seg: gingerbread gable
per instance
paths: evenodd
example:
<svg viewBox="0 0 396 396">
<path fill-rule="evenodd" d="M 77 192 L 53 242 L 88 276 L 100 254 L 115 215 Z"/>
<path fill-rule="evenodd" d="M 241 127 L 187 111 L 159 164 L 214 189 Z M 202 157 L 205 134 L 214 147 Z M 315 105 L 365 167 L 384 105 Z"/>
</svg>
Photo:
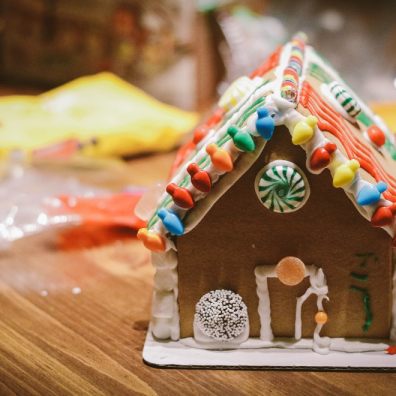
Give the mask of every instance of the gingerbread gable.
<svg viewBox="0 0 396 396">
<path fill-rule="evenodd" d="M 176 162 L 177 168 L 146 228 L 140 230 L 138 236 L 148 248 L 155 252 L 162 252 L 174 248 L 172 236 L 180 236 L 194 228 L 210 209 L 213 204 L 251 167 L 260 155 L 265 145 L 277 131 L 277 126 L 286 126 L 291 135 L 293 144 L 301 147 L 306 153 L 306 167 L 312 174 L 319 174 L 326 168 L 331 172 L 333 187 L 343 189 L 358 211 L 375 227 L 382 227 L 393 239 L 394 235 L 394 214 L 396 210 L 396 150 L 393 136 L 379 117 L 375 115 L 343 81 L 339 76 L 317 53 L 313 48 L 306 45 L 304 34 L 298 34 L 293 40 L 277 50 L 267 61 L 248 77 L 242 77 L 232 84 L 219 101 L 219 107 L 208 121 L 196 129 L 193 141 L 184 147 Z M 296 193 L 288 202 L 276 190 L 261 196 L 263 203 L 267 200 L 272 211 L 295 210 L 296 203 L 304 199 Z M 275 176 L 288 182 L 293 170 L 282 168 L 270 168 L 267 176 L 271 182 Z M 268 192 L 268 185 L 255 187 L 259 190 Z M 285 188 L 293 188 L 292 183 Z"/>
</svg>

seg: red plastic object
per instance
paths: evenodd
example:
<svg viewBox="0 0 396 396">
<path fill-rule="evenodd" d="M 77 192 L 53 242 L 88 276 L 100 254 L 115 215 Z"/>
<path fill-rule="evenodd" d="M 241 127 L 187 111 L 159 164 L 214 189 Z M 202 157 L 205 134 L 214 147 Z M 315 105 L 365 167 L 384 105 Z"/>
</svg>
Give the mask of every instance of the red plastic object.
<svg viewBox="0 0 396 396">
<path fill-rule="evenodd" d="M 190 192 L 186 189 L 178 186 L 174 183 L 170 183 L 166 188 L 167 193 L 171 195 L 175 203 L 180 207 L 185 209 L 189 209 L 193 207 L 195 203 L 193 198 Z"/>
<path fill-rule="evenodd" d="M 376 227 L 381 227 L 389 225 L 393 222 L 393 217 L 396 212 L 396 206 L 394 203 L 393 205 L 386 207 L 382 206 L 377 208 L 373 215 L 371 219 L 371 224 Z"/>
<path fill-rule="evenodd" d="M 330 163 L 331 159 L 331 154 L 336 150 L 337 146 L 333 143 L 328 142 L 322 147 L 315 149 L 310 159 L 310 166 L 312 170 L 317 170 L 321 169 L 325 167 Z"/>
<path fill-rule="evenodd" d="M 375 125 L 373 125 L 368 128 L 367 133 L 370 139 L 376 146 L 380 147 L 384 145 L 385 143 L 385 135 L 383 131 L 377 126 Z"/>
<path fill-rule="evenodd" d="M 187 171 L 191 177 L 191 182 L 195 188 L 199 190 L 200 191 L 207 193 L 211 190 L 211 184 L 212 186 L 210 175 L 205 171 L 201 170 L 197 164 L 196 163 L 192 163 L 188 166 Z"/>
<path fill-rule="evenodd" d="M 124 226 L 137 230 L 145 226 L 146 223 L 134 215 L 134 209 L 142 194 L 121 193 L 112 195 L 100 197 L 77 197 L 65 195 L 59 196 L 60 206 L 55 208 L 51 207 L 47 207 L 47 212 L 51 214 L 64 213 L 76 214 L 81 218 L 81 222 L 85 224 L 92 224 L 112 226 Z"/>
</svg>

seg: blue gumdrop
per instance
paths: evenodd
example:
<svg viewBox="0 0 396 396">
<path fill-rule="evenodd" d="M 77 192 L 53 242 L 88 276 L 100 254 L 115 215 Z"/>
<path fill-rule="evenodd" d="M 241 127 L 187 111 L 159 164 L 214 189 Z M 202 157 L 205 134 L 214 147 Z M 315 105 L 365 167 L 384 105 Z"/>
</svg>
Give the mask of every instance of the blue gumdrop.
<svg viewBox="0 0 396 396">
<path fill-rule="evenodd" d="M 387 185 L 385 182 L 381 181 L 377 183 L 377 188 L 380 193 L 382 193 L 386 191 L 388 186 Z"/>
<path fill-rule="evenodd" d="M 365 185 L 359 192 L 357 198 L 357 203 L 361 206 L 369 205 L 375 203 L 380 199 L 381 195 L 385 190 L 386 192 L 387 187 L 386 183 L 385 183 L 381 181 L 376 185 Z"/>
<path fill-rule="evenodd" d="M 258 133 L 262 138 L 266 140 L 270 140 L 272 138 L 275 127 L 275 125 L 274 121 L 270 115 L 268 109 L 264 107 L 265 108 L 262 108 L 258 109 L 257 114 L 258 114 L 258 118 L 256 122 L 256 129 Z"/>
<path fill-rule="evenodd" d="M 257 110 L 258 118 L 261 118 L 269 116 L 269 112 L 268 108 L 264 107 L 262 107 Z"/>
<path fill-rule="evenodd" d="M 184 226 L 178 215 L 167 209 L 163 208 L 162 208 L 158 210 L 157 214 L 160 219 L 161 219 L 163 224 L 168 231 L 172 234 L 179 236 L 184 234 Z"/>
</svg>

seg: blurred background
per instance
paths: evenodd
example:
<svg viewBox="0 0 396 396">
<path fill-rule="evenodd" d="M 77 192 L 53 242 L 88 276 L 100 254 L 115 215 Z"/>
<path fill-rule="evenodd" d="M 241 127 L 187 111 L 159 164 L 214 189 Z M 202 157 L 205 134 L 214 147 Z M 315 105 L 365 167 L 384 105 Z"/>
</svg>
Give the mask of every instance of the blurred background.
<svg viewBox="0 0 396 396">
<path fill-rule="evenodd" d="M 392 129 L 396 130 L 396 0 L 243 0 L 237 1 L 211 0 L 0 0 L 0 249 L 23 237 L 57 227 L 84 226 L 75 234 L 64 233 L 58 245 L 68 247 L 86 238 L 87 244 L 110 240 L 112 231 L 117 228 L 116 238 L 129 237 L 147 220 L 148 208 L 139 208 L 140 219 L 132 215 L 141 195 L 148 194 L 152 203 L 164 187 L 156 181 L 166 178 L 176 154 L 175 149 L 187 142 L 199 120 L 206 117 L 230 82 L 239 76 L 248 74 L 264 61 L 270 53 L 300 30 L 306 32 L 312 45 L 335 66 L 344 80 L 387 121 Z"/>
<path fill-rule="evenodd" d="M 186 109 L 202 110 L 210 106 L 228 81 L 255 68 L 275 47 L 286 40 L 297 30 L 303 30 L 308 34 L 310 42 L 336 67 L 347 82 L 368 101 L 390 101 L 396 99 L 396 2 L 392 0 L 349 0 L 260 0 L 233 1 L 219 0 L 145 0 L 2 0 L 0 4 L 0 80 L 3 85 L 44 90 L 61 84 L 79 76 L 108 70 L 135 84 L 162 101 Z"/>
</svg>

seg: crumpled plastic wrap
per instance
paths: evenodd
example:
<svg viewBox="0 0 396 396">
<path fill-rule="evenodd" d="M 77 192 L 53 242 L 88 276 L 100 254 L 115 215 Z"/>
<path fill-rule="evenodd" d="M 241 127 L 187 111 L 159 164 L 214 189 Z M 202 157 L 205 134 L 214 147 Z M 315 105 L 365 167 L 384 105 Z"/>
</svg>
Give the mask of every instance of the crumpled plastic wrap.
<svg viewBox="0 0 396 396">
<path fill-rule="evenodd" d="M 178 145 L 183 138 L 194 126 L 199 119 L 196 113 L 184 111 L 159 101 L 132 85 L 110 73 L 104 72 L 96 75 L 81 77 L 48 92 L 35 96 L 5 96 L 0 98 L 0 157 L 8 155 L 10 151 L 17 149 L 30 156 L 32 160 L 69 160 L 79 156 L 93 158 L 106 158 L 136 155 L 141 153 L 167 151 Z"/>
<path fill-rule="evenodd" d="M 54 173 L 25 166 L 22 162 L 20 154 L 14 152 L 9 163 L 5 165 L 0 183 L 0 250 L 9 248 L 13 242 L 24 237 L 51 229 L 57 229 L 84 224 L 101 226 L 114 225 L 137 229 L 144 226 L 144 222 L 134 215 L 134 208 L 144 190 L 136 188 L 116 194 L 106 190 L 83 184 L 74 178 L 62 176 Z"/>
</svg>

